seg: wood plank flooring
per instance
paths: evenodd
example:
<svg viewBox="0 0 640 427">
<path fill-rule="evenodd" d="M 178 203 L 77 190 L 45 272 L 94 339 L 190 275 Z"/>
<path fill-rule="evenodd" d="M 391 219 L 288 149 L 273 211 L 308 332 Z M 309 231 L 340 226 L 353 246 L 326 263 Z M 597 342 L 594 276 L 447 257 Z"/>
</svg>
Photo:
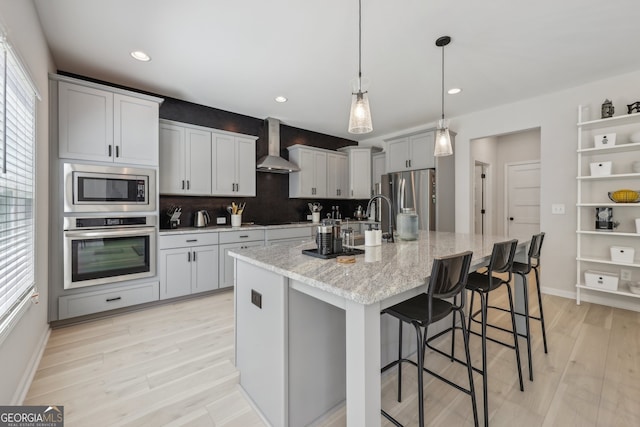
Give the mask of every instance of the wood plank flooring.
<svg viewBox="0 0 640 427">
<path fill-rule="evenodd" d="M 193 300 L 178 302 L 118 316 L 53 330 L 24 405 L 64 404 L 66 426 L 264 426 L 238 386 L 239 374 L 233 364 L 233 293 L 227 292 Z M 520 339 L 525 391 L 519 392 L 513 350 L 489 343 L 489 413 L 491 426 L 621 426 L 640 425 L 640 313 L 583 303 L 580 307 L 572 300 L 545 295 L 543 301 L 547 323 L 549 354 L 543 352 L 539 322 L 532 322 L 534 381 L 528 381 L 525 339 Z M 429 426 L 473 425 L 470 397 L 425 374 L 425 409 Z M 396 402 L 396 369 L 391 369 L 382 376 L 382 403 L 384 408 L 406 426 L 417 426 L 416 370 L 408 364 L 403 371 L 403 402 Z M 427 352 L 425 365 L 463 384 L 467 383 L 465 368 L 431 352 Z M 345 426 L 344 406 L 317 421 L 313 426 Z M 471 336 L 473 365 L 480 366 L 480 338 Z M 479 414 L 482 420 L 482 379 L 477 373 L 474 380 L 477 389 Z M 509 318 L 495 311 L 490 317 L 494 322 L 504 324 Z M 448 348 L 450 340 L 444 336 L 436 345 Z M 383 419 L 383 426 L 392 425 Z"/>
</svg>

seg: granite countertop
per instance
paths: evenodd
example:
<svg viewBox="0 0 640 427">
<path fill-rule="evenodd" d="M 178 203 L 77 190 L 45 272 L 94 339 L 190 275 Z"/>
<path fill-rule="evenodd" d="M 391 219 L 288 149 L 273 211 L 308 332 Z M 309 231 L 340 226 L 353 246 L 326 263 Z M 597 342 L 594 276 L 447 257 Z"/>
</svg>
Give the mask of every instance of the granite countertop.
<svg viewBox="0 0 640 427">
<path fill-rule="evenodd" d="M 504 236 L 486 236 L 446 232 L 421 231 L 418 241 L 398 241 L 394 243 L 385 243 L 376 247 L 359 247 L 365 250 L 365 254 L 356 256 L 356 264 L 342 264 L 333 259 L 325 260 L 302 254 L 302 249 L 316 249 L 313 242 L 283 247 L 265 247 L 242 249 L 234 249 L 228 253 L 233 257 L 338 296 L 363 304 L 373 304 L 424 284 L 431 273 L 432 262 L 435 257 L 445 256 L 469 250 L 473 250 L 472 267 L 477 267 L 486 264 L 494 243 L 510 239 Z"/>
</svg>

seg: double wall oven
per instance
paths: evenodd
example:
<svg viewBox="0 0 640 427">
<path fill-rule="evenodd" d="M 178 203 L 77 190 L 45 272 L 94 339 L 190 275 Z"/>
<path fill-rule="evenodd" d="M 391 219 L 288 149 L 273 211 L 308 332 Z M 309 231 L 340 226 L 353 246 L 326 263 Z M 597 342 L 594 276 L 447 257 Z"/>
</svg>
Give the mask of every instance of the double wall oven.
<svg viewBox="0 0 640 427">
<path fill-rule="evenodd" d="M 133 280 L 156 275 L 156 246 L 157 224 L 155 170 L 149 169 L 64 163 L 64 220 L 63 229 L 64 289 L 68 289 Z"/>
</svg>

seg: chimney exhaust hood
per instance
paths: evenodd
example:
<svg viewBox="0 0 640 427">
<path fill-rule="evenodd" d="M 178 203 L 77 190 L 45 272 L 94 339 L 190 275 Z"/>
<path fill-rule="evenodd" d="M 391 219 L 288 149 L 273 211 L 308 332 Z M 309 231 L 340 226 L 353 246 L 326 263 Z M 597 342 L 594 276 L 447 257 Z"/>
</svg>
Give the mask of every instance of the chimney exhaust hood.
<svg viewBox="0 0 640 427">
<path fill-rule="evenodd" d="M 258 160 L 256 167 L 258 172 L 265 172 L 286 174 L 300 170 L 298 166 L 281 157 L 280 156 L 280 120 L 268 117 L 266 120 L 268 127 L 268 155 L 265 156 Z"/>
</svg>

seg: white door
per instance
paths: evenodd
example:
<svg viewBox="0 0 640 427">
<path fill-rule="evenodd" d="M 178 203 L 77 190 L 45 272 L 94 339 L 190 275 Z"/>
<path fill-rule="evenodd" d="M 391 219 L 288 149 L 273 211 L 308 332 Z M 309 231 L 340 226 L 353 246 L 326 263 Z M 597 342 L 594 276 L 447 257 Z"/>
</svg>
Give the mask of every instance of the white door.
<svg viewBox="0 0 640 427">
<path fill-rule="evenodd" d="M 237 160 L 236 164 L 237 184 L 236 190 L 238 195 L 254 197 L 256 196 L 256 157 L 255 140 L 236 137 Z"/>
<path fill-rule="evenodd" d="M 158 115 L 159 105 L 155 102 L 118 94 L 114 94 L 113 102 L 114 106 L 114 138 L 115 156 L 114 161 L 118 162 L 154 166 L 158 164 Z"/>
<path fill-rule="evenodd" d="M 211 195 L 211 155 L 212 151 L 211 136 L 210 132 L 186 128 L 186 158 L 187 162 L 186 169 L 186 193 L 193 195 Z"/>
<path fill-rule="evenodd" d="M 235 195 L 236 171 L 236 145 L 233 137 L 228 135 L 212 133 L 213 147 L 212 153 L 213 157 L 211 163 L 214 167 L 212 171 L 212 191 L 214 195 L 221 196 L 226 195 L 231 196 Z"/>
<path fill-rule="evenodd" d="M 186 168 L 185 149 L 185 128 L 167 124 L 160 124 L 159 148 L 160 154 L 160 173 L 158 173 L 160 194 L 181 194 L 185 192 L 186 185 L 185 180 Z"/>
<path fill-rule="evenodd" d="M 526 163 L 506 164 L 506 188 L 507 224 L 506 229 L 509 236 L 514 238 L 521 237 L 527 237 L 540 232 L 540 162 L 528 162 Z"/>
</svg>

